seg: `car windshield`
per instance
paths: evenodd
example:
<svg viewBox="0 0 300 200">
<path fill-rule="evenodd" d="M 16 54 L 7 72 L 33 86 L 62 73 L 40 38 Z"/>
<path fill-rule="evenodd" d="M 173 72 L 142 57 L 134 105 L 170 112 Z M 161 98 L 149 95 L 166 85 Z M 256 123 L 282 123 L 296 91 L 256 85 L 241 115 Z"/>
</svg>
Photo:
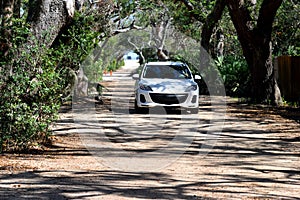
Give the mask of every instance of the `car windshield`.
<svg viewBox="0 0 300 200">
<path fill-rule="evenodd" d="M 147 65 L 144 70 L 143 73 L 143 78 L 152 78 L 171 79 L 191 79 L 191 74 L 187 67 L 183 65 Z"/>
</svg>

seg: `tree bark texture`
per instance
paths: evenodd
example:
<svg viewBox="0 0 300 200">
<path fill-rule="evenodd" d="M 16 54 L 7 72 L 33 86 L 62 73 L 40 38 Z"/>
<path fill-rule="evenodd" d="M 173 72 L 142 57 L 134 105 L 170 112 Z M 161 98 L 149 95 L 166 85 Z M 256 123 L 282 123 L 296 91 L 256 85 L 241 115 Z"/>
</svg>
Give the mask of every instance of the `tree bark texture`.
<svg viewBox="0 0 300 200">
<path fill-rule="evenodd" d="M 217 0 L 214 7 L 212 11 L 207 17 L 203 25 L 202 31 L 201 34 L 201 46 L 208 52 L 210 52 L 210 48 L 209 47 L 211 36 L 212 36 L 214 27 L 216 26 L 218 22 L 221 18 L 226 5 L 226 4 L 225 0 Z"/>
<path fill-rule="evenodd" d="M 157 55 L 158 59 L 162 61 L 170 59 L 169 58 L 169 57 L 164 50 L 165 42 L 169 28 L 170 23 L 169 18 L 168 20 L 157 23 L 155 27 L 154 25 L 152 28 L 152 38 L 154 42 L 157 49 Z"/>
<path fill-rule="evenodd" d="M 62 28 L 66 25 L 69 19 L 67 11 L 66 6 L 63 0 L 29 0 L 29 7 L 28 16 L 27 20 L 31 26 L 31 30 L 34 36 L 39 44 L 43 44 L 49 47 L 53 42 Z"/>
<path fill-rule="evenodd" d="M 208 58 L 207 54 L 211 54 L 212 52 L 210 49 L 210 40 L 213 33 L 213 30 L 221 18 L 226 5 L 226 4 L 225 0 L 216 0 L 215 6 L 204 22 L 203 25 L 201 33 L 201 45 L 203 49 L 200 50 L 200 63 L 199 67 L 200 71 L 204 72 L 206 68 L 210 65 L 210 58 Z"/>
<path fill-rule="evenodd" d="M 252 81 L 252 98 L 257 102 L 261 102 L 265 103 L 269 101 L 275 104 L 279 104 L 281 101 L 281 97 L 275 77 L 274 68 L 272 60 L 272 49 L 271 36 L 273 23 L 276 13 L 282 2 L 282 0 L 264 0 L 261 6 L 256 26 L 252 27 L 253 18 L 251 18 L 250 11 L 244 5 L 244 1 L 240 0 L 227 0 L 227 4 L 231 18 L 236 29 L 243 51 L 245 58 L 250 69 Z"/>
<path fill-rule="evenodd" d="M 11 20 L 13 15 L 14 7 L 14 0 L 1 0 L 1 6 L 0 8 L 2 16 L 2 23 L 1 25 L 2 29 L 1 34 L 0 49 L 1 53 L 2 51 L 2 56 L 6 56 L 7 53 L 11 45 L 10 42 L 11 35 L 11 31 L 9 28 L 9 27 L 11 24 Z"/>
<path fill-rule="evenodd" d="M 14 10 L 13 11 L 14 17 L 19 18 L 21 17 L 21 11 L 20 13 L 21 9 L 21 0 L 15 0 L 14 3 Z"/>
<path fill-rule="evenodd" d="M 3 14 L 2 21 L 2 27 L 6 27 L 11 23 L 11 19 L 13 15 L 14 7 L 14 0 L 2 0 L 1 4 L 2 4 L 1 10 L 1 14 Z"/>
</svg>

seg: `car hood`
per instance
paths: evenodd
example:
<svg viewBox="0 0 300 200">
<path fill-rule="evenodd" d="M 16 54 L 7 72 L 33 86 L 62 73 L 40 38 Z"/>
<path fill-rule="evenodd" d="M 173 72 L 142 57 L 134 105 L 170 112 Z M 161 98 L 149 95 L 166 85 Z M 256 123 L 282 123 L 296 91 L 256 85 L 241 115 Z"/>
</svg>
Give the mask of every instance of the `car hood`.
<svg viewBox="0 0 300 200">
<path fill-rule="evenodd" d="M 164 93 L 181 93 L 185 92 L 188 87 L 196 84 L 192 79 L 143 79 L 138 83 L 143 84 L 149 86 L 150 86 L 153 92 Z"/>
</svg>

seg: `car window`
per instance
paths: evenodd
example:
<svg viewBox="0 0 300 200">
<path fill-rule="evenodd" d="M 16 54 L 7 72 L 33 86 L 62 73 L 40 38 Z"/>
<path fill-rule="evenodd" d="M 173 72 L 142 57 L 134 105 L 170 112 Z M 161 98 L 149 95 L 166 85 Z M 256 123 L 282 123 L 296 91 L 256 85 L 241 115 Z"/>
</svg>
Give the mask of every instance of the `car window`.
<svg viewBox="0 0 300 200">
<path fill-rule="evenodd" d="M 147 67 L 145 68 L 143 77 L 146 78 L 161 78 L 161 70 L 160 66 L 155 66 L 147 65 L 149 66 L 145 66 Z"/>
<path fill-rule="evenodd" d="M 144 70 L 143 73 L 143 78 L 152 78 L 179 79 L 191 79 L 191 75 L 190 72 L 186 66 L 182 65 L 147 65 Z"/>
</svg>

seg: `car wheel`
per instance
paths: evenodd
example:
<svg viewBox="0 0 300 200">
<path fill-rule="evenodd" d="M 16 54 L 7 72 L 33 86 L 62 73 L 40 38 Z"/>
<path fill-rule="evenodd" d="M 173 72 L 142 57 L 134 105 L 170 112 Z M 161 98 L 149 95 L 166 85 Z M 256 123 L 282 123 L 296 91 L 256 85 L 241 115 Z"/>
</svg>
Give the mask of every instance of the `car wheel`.
<svg viewBox="0 0 300 200">
<path fill-rule="evenodd" d="M 137 101 L 135 99 L 135 106 L 134 104 L 135 110 L 135 112 L 138 114 L 145 114 L 149 112 L 149 109 L 147 108 L 142 108 L 137 105 Z"/>
<path fill-rule="evenodd" d="M 188 111 L 192 114 L 198 114 L 198 110 L 200 109 L 197 108 L 189 108 Z"/>
</svg>

